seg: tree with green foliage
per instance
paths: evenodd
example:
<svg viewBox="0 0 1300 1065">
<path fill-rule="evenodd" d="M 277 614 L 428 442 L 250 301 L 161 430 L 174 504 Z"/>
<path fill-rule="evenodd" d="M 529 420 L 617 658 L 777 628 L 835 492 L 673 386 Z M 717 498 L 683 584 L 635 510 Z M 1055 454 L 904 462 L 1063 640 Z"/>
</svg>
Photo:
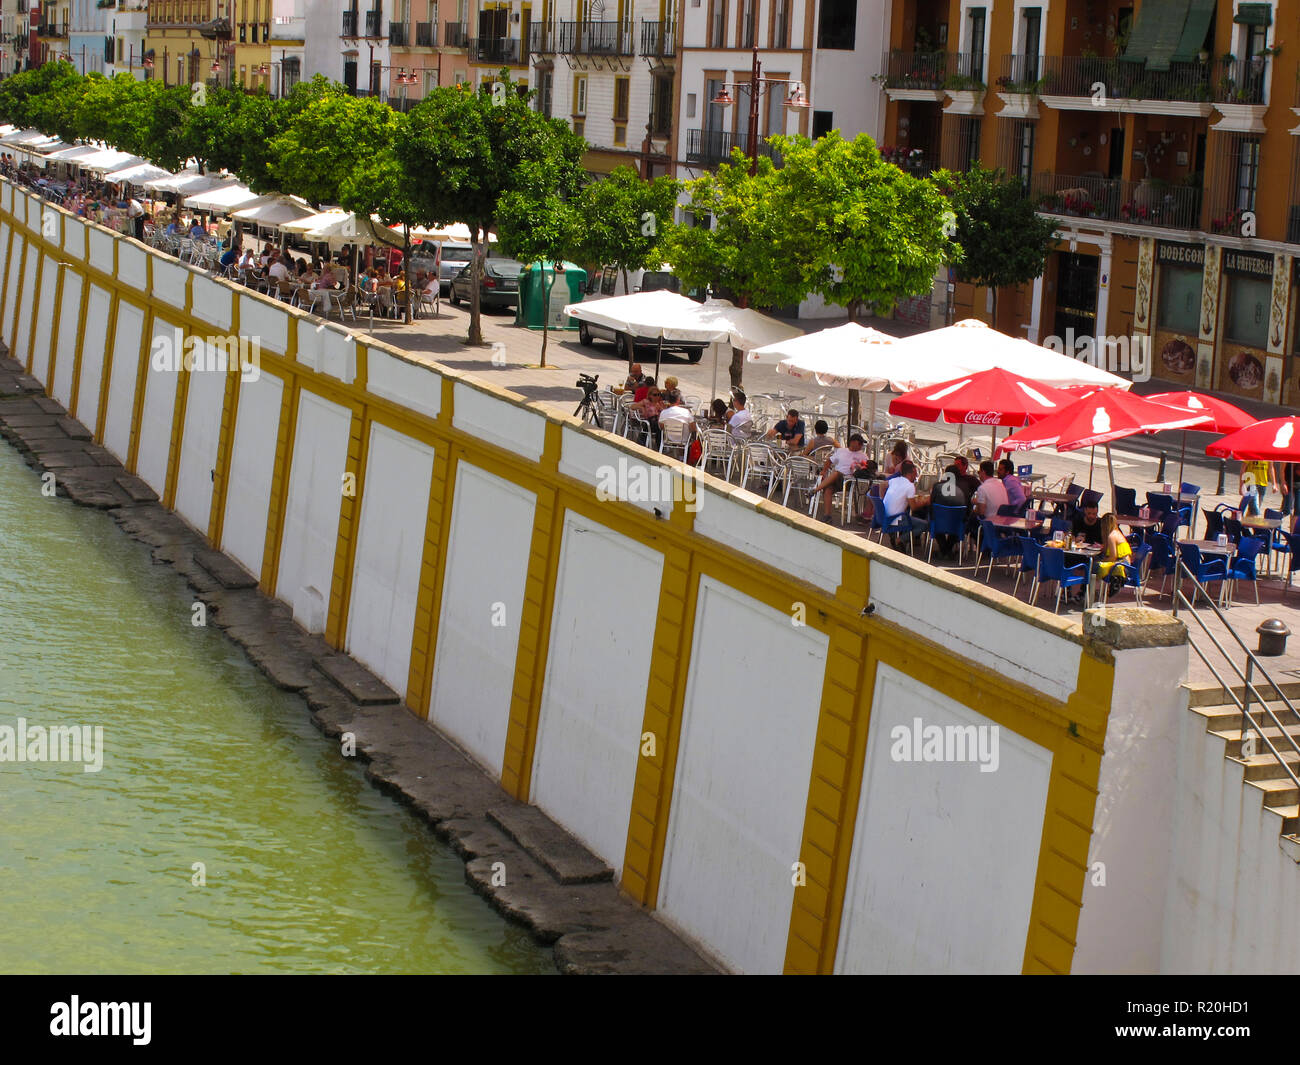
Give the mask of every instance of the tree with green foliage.
<svg viewBox="0 0 1300 1065">
<path fill-rule="evenodd" d="M 575 260 L 595 267 L 614 266 L 623 272 L 625 290 L 630 292 L 629 271 L 657 268 L 664 260 L 660 237 L 672 222 L 679 184 L 667 176 L 649 181 L 642 179 L 633 167 L 624 165 L 615 169 L 606 177 L 585 185 L 579 193 L 577 207 L 584 222 L 579 246 L 573 251 Z"/>
<path fill-rule="evenodd" d="M 1042 275 L 1055 237 L 1056 223 L 1039 215 L 1032 199 L 1025 195 L 1021 182 L 1006 175 L 1004 171 L 989 169 L 977 164 L 965 173 L 940 170 L 931 177 L 936 187 L 948 197 L 956 214 L 956 239 L 965 253 L 957 268 L 958 280 L 991 289 L 994 326 L 997 322 L 997 294 L 999 288 L 1029 283 Z"/>
<path fill-rule="evenodd" d="M 434 88 L 409 114 L 409 133 L 396 143 L 396 156 L 415 181 L 417 206 L 424 217 L 437 224 L 460 222 L 470 227 L 474 262 L 478 263 L 486 232 L 498 224 L 503 196 L 539 179 L 530 164 L 550 169 L 549 186 L 562 190 L 578 171 L 586 143 L 563 123 L 530 109 L 526 87 L 512 82 L 504 69 L 497 84 L 484 83 L 476 92 L 469 86 Z M 482 345 L 478 271 L 471 272 L 471 311 L 468 344 Z"/>
<path fill-rule="evenodd" d="M 769 158 L 759 157 L 755 175 L 749 175 L 749 161 L 736 149 L 730 162 L 719 165 L 716 171 L 684 184 L 689 200 L 685 209 L 694 215 L 694 224 L 674 224 L 663 239 L 664 254 L 685 289 L 712 287 L 734 293 L 740 306 L 770 307 L 798 303 L 808 292 L 808 283 L 800 265 L 787 251 L 790 228 L 781 216 L 777 198 L 782 177 Z M 744 352 L 734 348 L 729 371 L 733 387 L 742 385 Z"/>
<path fill-rule="evenodd" d="M 358 218 L 367 219 L 376 214 L 386 226 L 402 225 L 403 238 L 403 268 L 406 292 L 405 321 L 410 325 L 415 295 L 410 275 L 411 245 L 410 229 L 422 223 L 411 175 L 399 164 L 391 143 L 371 157 L 357 163 L 341 184 L 339 200 L 343 207 L 355 213 Z M 399 115 L 393 127 L 393 138 L 399 138 L 405 134 L 405 116 Z"/>
<path fill-rule="evenodd" d="M 556 187 L 554 169 L 548 164 L 531 161 L 521 166 L 515 187 L 503 193 L 500 204 L 499 249 L 525 264 L 540 265 L 543 291 L 543 337 L 539 364 L 545 368 L 549 328 L 551 292 L 565 261 L 578 258 L 581 239 L 589 221 L 580 208 L 576 185 L 578 175 L 576 171 L 565 171 L 560 177 L 568 183 L 564 188 Z M 549 263 L 552 268 L 548 283 L 546 267 Z"/>
<path fill-rule="evenodd" d="M 0 82 L 0 117 L 16 125 L 35 128 L 52 136 L 58 136 L 70 141 L 77 137 L 77 110 L 87 85 L 87 79 L 76 72 L 72 64 L 65 62 L 52 62 L 11 76 Z"/>
<path fill-rule="evenodd" d="M 828 304 L 846 306 L 850 320 L 856 320 L 867 305 L 886 312 L 899 300 L 931 291 L 938 270 L 960 253 L 950 239 L 956 221 L 951 206 L 929 181 L 911 176 L 882 159 L 873 139 L 863 134 L 848 142 L 835 131 L 815 141 L 802 137 L 775 136 L 770 141 L 783 158 L 774 205 L 777 217 L 786 228 L 778 238 L 779 250 L 800 265 L 808 292 L 820 294 Z"/>
<path fill-rule="evenodd" d="M 272 141 L 273 169 L 279 185 L 316 204 L 339 203 L 341 184 L 354 171 L 367 166 L 392 147 L 400 115 L 386 104 L 376 98 L 358 98 L 347 93 L 342 86 L 335 86 L 288 117 L 282 131 Z"/>
</svg>

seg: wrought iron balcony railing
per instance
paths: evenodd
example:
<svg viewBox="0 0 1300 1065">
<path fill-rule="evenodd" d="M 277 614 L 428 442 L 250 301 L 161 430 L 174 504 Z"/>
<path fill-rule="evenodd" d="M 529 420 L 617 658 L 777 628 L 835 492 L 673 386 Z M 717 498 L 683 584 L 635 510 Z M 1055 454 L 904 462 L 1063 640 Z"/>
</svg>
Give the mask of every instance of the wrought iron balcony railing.
<svg viewBox="0 0 1300 1065">
<path fill-rule="evenodd" d="M 449 22 L 445 24 L 444 41 L 444 46 L 463 48 L 467 46 L 468 36 L 468 28 L 465 24 Z"/>
<path fill-rule="evenodd" d="M 744 154 L 748 154 L 749 137 L 747 132 L 733 133 L 729 131 L 702 129 L 689 129 L 687 138 L 686 161 L 698 165 L 709 166 L 730 160 L 732 149 L 737 148 Z M 778 159 L 777 153 L 760 138 L 756 154 Z"/>
<path fill-rule="evenodd" d="M 436 42 L 434 30 L 434 23 L 430 22 L 421 22 L 415 24 L 415 47 L 430 48 L 436 46 Z"/>
<path fill-rule="evenodd" d="M 1153 180 L 1133 181 L 1042 172 L 1034 176 L 1033 191 L 1040 211 L 1046 213 L 1176 229 L 1197 230 L 1201 228 L 1203 189 L 1199 187 L 1168 185 Z"/>
<path fill-rule="evenodd" d="M 675 56 L 675 23 L 671 21 L 652 21 L 642 20 L 641 33 L 640 56 L 667 58 Z"/>
<path fill-rule="evenodd" d="M 631 22 L 605 21 L 559 22 L 559 53 L 569 55 L 607 55 L 630 56 L 635 54 Z"/>
<path fill-rule="evenodd" d="M 884 74 L 882 78 L 887 89 L 918 89 L 938 91 L 982 90 L 986 88 L 982 55 L 943 52 L 921 53 L 906 53 L 897 50 L 887 53 L 883 58 Z"/>
<path fill-rule="evenodd" d="M 521 57 L 520 47 L 521 43 L 519 39 L 492 37 L 486 38 L 473 38 L 468 41 L 471 62 L 481 63 L 497 63 L 509 65 L 517 65 L 525 61 Z"/>
</svg>

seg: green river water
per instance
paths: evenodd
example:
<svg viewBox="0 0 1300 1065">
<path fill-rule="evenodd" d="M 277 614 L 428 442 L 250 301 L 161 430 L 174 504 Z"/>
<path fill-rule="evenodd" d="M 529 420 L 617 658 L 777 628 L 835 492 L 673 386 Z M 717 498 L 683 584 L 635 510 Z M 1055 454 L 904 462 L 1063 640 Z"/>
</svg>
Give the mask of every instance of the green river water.
<svg viewBox="0 0 1300 1065">
<path fill-rule="evenodd" d="M 418 972 L 465 973 L 554 973 L 552 955 L 490 909 L 465 884 L 462 862 L 407 811 L 366 784 L 361 769 L 311 725 L 304 701 L 275 688 L 218 629 L 191 626 L 192 593 L 170 567 L 152 565 L 148 548 L 124 535 L 108 515 L 42 496 L 37 476 L 0 440 L 0 726 L 102 726 L 103 769 L 87 773 L 81 763 L 0 761 L 0 971 L 33 973 Z M 206 886 L 194 886 L 195 863 L 203 863 Z"/>
</svg>

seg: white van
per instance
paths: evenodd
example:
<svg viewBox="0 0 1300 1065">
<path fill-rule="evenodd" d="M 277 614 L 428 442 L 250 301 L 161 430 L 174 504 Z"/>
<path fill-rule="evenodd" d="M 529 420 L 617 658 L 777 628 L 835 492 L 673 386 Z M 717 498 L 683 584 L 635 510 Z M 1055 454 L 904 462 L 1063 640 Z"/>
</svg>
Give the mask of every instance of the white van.
<svg viewBox="0 0 1300 1065">
<path fill-rule="evenodd" d="M 625 286 L 623 271 L 616 266 L 608 265 L 591 272 L 588 277 L 586 293 L 591 298 L 618 296 L 644 291 L 667 290 L 680 293 L 680 281 L 672 272 L 671 265 L 661 264 L 658 268 L 628 271 L 627 283 L 631 286 L 630 290 Z"/>
</svg>

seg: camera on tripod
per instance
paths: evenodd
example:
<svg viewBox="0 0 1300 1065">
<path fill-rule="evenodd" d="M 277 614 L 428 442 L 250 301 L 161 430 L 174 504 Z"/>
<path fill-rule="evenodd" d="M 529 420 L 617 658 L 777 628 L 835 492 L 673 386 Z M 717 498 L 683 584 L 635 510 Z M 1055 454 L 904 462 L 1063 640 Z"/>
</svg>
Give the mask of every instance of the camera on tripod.
<svg viewBox="0 0 1300 1065">
<path fill-rule="evenodd" d="M 580 373 L 576 386 L 584 390 L 584 394 L 589 395 L 597 390 L 598 375 L 591 375 L 584 373 Z"/>
</svg>

